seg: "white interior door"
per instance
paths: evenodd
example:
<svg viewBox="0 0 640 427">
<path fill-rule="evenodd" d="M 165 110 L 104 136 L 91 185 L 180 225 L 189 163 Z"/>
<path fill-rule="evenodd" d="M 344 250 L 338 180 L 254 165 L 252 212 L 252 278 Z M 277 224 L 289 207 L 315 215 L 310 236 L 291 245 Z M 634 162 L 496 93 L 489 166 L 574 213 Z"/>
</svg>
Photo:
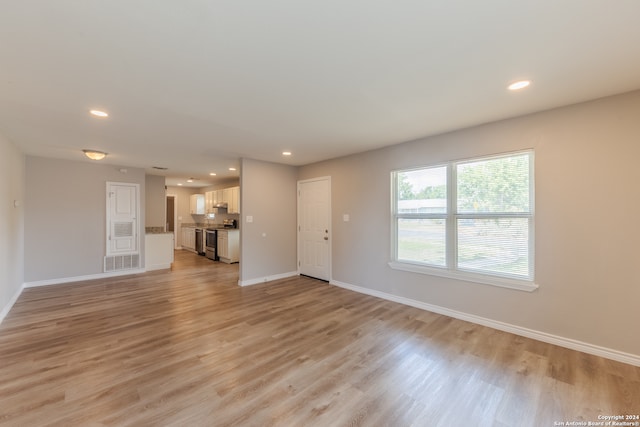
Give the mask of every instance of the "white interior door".
<svg viewBox="0 0 640 427">
<path fill-rule="evenodd" d="M 138 238 L 138 184 L 114 183 L 107 183 L 107 203 L 108 215 L 107 222 L 108 226 L 107 233 L 107 255 L 129 254 L 138 252 L 139 243 Z"/>
<path fill-rule="evenodd" d="M 299 273 L 324 280 L 330 280 L 330 248 L 331 244 L 330 213 L 330 178 L 326 177 L 298 182 L 298 247 Z"/>
</svg>

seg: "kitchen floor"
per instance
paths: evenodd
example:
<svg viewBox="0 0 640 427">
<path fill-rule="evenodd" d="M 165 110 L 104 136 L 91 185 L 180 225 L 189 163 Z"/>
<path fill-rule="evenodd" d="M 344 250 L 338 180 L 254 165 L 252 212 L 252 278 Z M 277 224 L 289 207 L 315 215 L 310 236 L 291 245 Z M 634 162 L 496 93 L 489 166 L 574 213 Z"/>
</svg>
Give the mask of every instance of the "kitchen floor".
<svg viewBox="0 0 640 427">
<path fill-rule="evenodd" d="M 221 264 L 230 265 L 219 261 L 215 261 L 210 259 L 191 251 L 179 249 L 174 251 L 174 259 L 176 259 L 176 262 L 174 262 L 172 269 L 180 269 L 189 268 L 192 266 L 202 266 L 200 267 L 212 266 Z M 229 264 L 238 267 L 239 263 Z"/>
</svg>

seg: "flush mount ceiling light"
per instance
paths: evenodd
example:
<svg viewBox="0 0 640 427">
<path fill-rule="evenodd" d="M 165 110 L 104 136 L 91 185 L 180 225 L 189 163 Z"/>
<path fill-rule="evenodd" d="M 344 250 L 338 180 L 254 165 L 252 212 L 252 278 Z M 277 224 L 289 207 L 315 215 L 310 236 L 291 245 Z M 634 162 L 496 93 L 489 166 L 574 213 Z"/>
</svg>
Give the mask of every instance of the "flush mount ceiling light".
<svg viewBox="0 0 640 427">
<path fill-rule="evenodd" d="M 293 154 L 289 151 L 283 151 L 282 154 L 284 156 L 290 156 Z"/>
<path fill-rule="evenodd" d="M 236 171 L 236 168 L 232 167 L 231 168 L 230 166 L 229 171 Z"/>
<path fill-rule="evenodd" d="M 96 117 L 105 118 L 109 116 L 110 115 L 106 112 L 99 110 L 89 110 L 90 114 Z"/>
<path fill-rule="evenodd" d="M 194 178 L 190 178 L 186 181 L 189 183 L 192 183 L 194 180 Z"/>
<path fill-rule="evenodd" d="M 86 149 L 82 149 L 83 153 L 90 159 L 95 160 L 100 160 L 104 159 L 107 155 L 107 153 L 95 150 Z"/>
<path fill-rule="evenodd" d="M 213 172 L 209 173 L 210 176 L 216 176 L 217 174 Z"/>
<path fill-rule="evenodd" d="M 515 91 L 523 89 L 527 87 L 531 84 L 531 81 L 527 80 L 521 80 L 523 81 L 518 81 L 513 83 L 508 86 L 508 90 Z"/>
</svg>

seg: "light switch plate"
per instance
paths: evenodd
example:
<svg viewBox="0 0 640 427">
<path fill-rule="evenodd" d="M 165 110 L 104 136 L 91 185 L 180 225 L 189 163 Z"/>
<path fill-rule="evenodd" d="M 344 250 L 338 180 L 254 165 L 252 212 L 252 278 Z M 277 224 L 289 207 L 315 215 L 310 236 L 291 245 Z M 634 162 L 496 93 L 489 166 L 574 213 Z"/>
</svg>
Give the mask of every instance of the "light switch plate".
<svg viewBox="0 0 640 427">
<path fill-rule="evenodd" d="M 246 217 L 246 222 L 248 223 L 252 223 L 253 221 L 253 216 L 249 215 L 247 216 Z"/>
<path fill-rule="evenodd" d="M 345 222 L 349 222 L 350 218 L 350 215 L 348 214 L 343 214 L 343 221 Z"/>
</svg>

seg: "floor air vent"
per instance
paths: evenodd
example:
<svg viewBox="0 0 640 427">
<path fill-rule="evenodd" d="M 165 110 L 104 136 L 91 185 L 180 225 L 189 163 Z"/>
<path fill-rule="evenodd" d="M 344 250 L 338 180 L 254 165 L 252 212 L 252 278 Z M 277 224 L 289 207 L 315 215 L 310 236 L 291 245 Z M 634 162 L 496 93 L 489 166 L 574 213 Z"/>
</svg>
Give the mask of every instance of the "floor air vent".
<svg viewBox="0 0 640 427">
<path fill-rule="evenodd" d="M 104 272 L 108 272 L 119 271 L 124 270 L 135 269 L 139 268 L 139 254 L 130 254 L 128 255 L 124 255 L 106 256 L 104 259 Z"/>
</svg>

